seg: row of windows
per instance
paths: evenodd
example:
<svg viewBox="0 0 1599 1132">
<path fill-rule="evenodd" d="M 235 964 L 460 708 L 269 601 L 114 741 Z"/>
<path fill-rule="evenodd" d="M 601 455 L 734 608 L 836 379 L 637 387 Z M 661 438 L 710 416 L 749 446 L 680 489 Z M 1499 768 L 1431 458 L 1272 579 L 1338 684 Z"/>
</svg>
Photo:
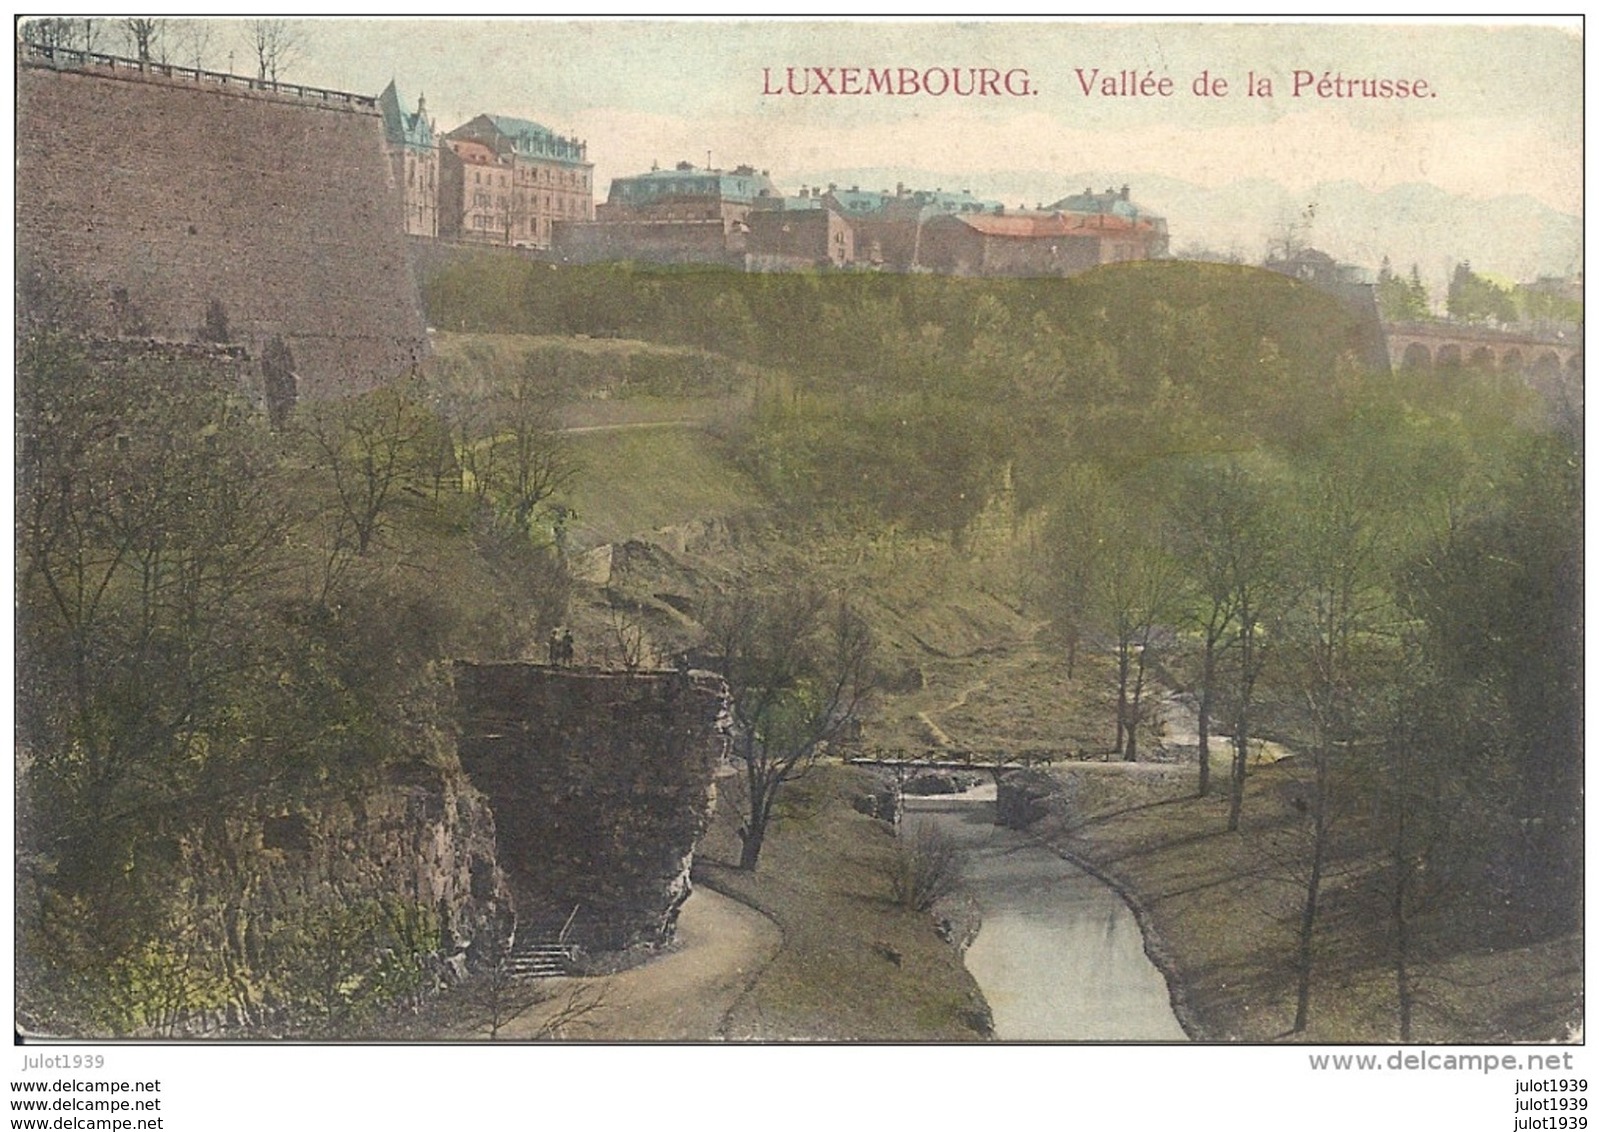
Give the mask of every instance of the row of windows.
<svg viewBox="0 0 1599 1132">
<path fill-rule="evenodd" d="M 518 183 L 532 184 L 540 182 L 551 185 L 559 184 L 567 187 L 585 189 L 590 185 L 590 173 L 570 170 L 558 170 L 547 167 L 518 165 L 516 171 Z"/>
<path fill-rule="evenodd" d="M 589 174 L 569 171 L 560 171 L 559 183 L 568 187 L 582 189 L 589 189 Z M 534 169 L 532 178 L 525 178 L 520 175 L 522 168 L 518 168 L 518 184 L 536 183 L 539 179 L 538 174 L 542 170 Z M 505 174 L 490 173 L 489 184 L 505 185 Z M 482 170 L 473 170 L 473 184 L 483 184 Z M 544 168 L 544 181 L 551 184 L 556 183 L 550 175 L 552 171 Z"/>
<path fill-rule="evenodd" d="M 492 215 L 474 214 L 470 218 L 470 227 L 480 232 L 499 232 L 505 229 L 501 219 Z M 516 226 L 517 234 L 549 237 L 551 232 L 551 222 L 547 219 L 536 219 L 530 222 L 524 221 Z"/>
<path fill-rule="evenodd" d="M 492 193 L 485 189 L 480 189 L 472 193 L 472 209 L 493 209 L 499 213 L 505 214 L 505 193 Z M 588 217 L 588 210 L 580 200 L 569 200 L 565 197 L 556 197 L 553 211 L 564 216 Z M 526 200 L 517 193 L 515 210 L 518 214 L 526 212 Z M 549 197 L 544 197 L 544 212 L 552 211 Z M 537 199 L 534 203 L 537 209 Z"/>
<path fill-rule="evenodd" d="M 563 215 L 585 216 L 589 213 L 582 200 L 559 197 L 551 198 L 547 193 L 542 200 L 544 212 L 554 211 Z M 474 191 L 471 197 L 471 207 L 477 209 L 494 208 L 504 212 L 507 206 L 507 197 L 503 194 L 492 194 L 487 190 L 480 189 Z M 517 193 L 515 199 L 515 207 L 518 212 L 525 211 L 528 201 L 524 194 Z M 538 207 L 539 201 L 535 195 L 533 206 Z"/>
</svg>

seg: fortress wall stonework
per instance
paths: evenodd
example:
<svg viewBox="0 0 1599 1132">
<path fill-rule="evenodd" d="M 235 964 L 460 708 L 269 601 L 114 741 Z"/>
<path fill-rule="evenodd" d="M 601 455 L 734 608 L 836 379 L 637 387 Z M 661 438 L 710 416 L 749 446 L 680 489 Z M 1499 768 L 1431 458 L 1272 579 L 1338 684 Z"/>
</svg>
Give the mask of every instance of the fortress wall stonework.
<svg viewBox="0 0 1599 1132">
<path fill-rule="evenodd" d="M 334 396 L 365 389 L 408 372 L 427 346 L 420 303 L 403 236 L 403 202 L 384 149 L 382 121 L 376 110 L 184 79 L 131 74 L 93 66 L 61 68 L 20 60 L 17 73 L 16 220 L 18 271 L 42 275 L 85 297 L 89 332 L 184 340 L 197 338 L 213 299 L 222 303 L 232 338 L 259 359 L 267 341 L 280 334 L 291 350 L 301 398 Z"/>
<path fill-rule="evenodd" d="M 713 781 L 727 745 L 720 728 L 727 702 L 727 684 L 709 673 L 648 672 L 612 673 L 513 663 L 481 664 L 457 664 L 456 685 L 461 717 L 460 760 L 473 784 L 487 796 L 496 822 L 500 865 L 507 875 L 517 911 L 519 936 L 553 936 L 570 920 L 568 940 L 599 952 L 670 941 L 680 905 L 688 897 L 691 856 L 709 821 L 714 801 Z"/>
</svg>

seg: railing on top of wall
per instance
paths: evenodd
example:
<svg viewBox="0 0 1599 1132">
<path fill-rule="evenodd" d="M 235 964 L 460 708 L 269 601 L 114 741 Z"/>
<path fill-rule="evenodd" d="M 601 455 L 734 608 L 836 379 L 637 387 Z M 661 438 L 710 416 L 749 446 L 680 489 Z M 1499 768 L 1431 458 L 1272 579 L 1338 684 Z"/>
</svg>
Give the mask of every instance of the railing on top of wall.
<svg viewBox="0 0 1599 1132">
<path fill-rule="evenodd" d="M 373 97 L 292 83 L 259 79 L 234 74 L 47 45 L 22 42 L 19 47 L 22 58 L 61 67 L 77 67 L 94 66 L 143 74 L 211 83 L 254 91 L 267 91 L 331 105 L 340 105 L 364 109 L 376 109 L 377 99 Z"/>
</svg>

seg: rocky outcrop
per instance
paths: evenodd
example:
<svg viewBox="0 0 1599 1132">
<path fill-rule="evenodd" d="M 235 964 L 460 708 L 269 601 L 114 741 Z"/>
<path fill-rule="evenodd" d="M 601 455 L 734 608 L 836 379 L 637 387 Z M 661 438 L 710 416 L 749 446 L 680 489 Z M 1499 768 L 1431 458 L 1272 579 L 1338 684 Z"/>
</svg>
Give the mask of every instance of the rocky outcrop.
<svg viewBox="0 0 1599 1132">
<path fill-rule="evenodd" d="M 258 853 L 258 893 L 250 914 L 264 920 L 285 909 L 315 904 L 333 892 L 347 901 L 362 896 L 392 897 L 431 914 L 439 932 L 439 960 L 461 973 L 467 961 L 495 946 L 494 933 L 509 931 L 510 889 L 496 859 L 495 818 L 484 795 L 460 777 L 425 774 L 332 799 L 314 808 L 264 815 L 241 834 L 243 846 Z"/>
<path fill-rule="evenodd" d="M 713 778 L 724 757 L 728 689 L 719 675 L 684 671 L 605 672 L 530 664 L 462 664 L 455 673 L 462 727 L 459 757 L 472 782 L 489 797 L 498 833 L 499 861 L 510 879 L 520 939 L 566 933 L 567 941 L 593 952 L 669 942 L 680 907 L 690 892 L 689 869 L 695 847 L 709 821 L 714 799 Z"/>
<path fill-rule="evenodd" d="M 1005 775 L 999 779 L 996 800 L 996 824 L 1008 828 L 1023 830 L 1051 813 L 1050 801 L 1060 794 L 1060 784 L 1046 772 L 1034 770 L 1018 770 Z"/>
</svg>

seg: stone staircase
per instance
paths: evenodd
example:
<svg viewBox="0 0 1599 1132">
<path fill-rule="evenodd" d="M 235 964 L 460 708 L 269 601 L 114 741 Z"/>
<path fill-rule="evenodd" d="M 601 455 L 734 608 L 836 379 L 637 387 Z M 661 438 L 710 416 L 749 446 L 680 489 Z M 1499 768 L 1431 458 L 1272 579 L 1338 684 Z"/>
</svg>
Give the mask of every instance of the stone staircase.
<svg viewBox="0 0 1599 1132">
<path fill-rule="evenodd" d="M 572 957 L 572 949 L 567 945 L 556 942 L 536 941 L 518 942 L 514 946 L 506 961 L 506 971 L 516 978 L 545 978 L 562 976 L 569 973 L 569 964 Z"/>
</svg>

